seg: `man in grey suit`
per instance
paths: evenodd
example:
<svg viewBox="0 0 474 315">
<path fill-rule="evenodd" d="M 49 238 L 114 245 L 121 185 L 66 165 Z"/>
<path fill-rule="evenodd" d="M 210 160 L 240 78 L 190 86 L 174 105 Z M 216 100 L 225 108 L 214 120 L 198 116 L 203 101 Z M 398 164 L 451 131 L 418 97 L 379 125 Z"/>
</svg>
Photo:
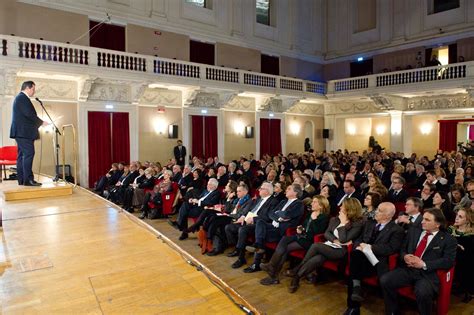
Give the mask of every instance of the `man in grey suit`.
<svg viewBox="0 0 474 315">
<path fill-rule="evenodd" d="M 21 87 L 21 91 L 16 97 L 13 103 L 13 107 L 12 122 L 10 132 L 10 138 L 15 139 L 18 147 L 17 168 L 18 185 L 33 186 L 40 186 L 41 184 L 35 181 L 32 172 L 32 166 L 35 153 L 34 141 L 40 138 L 38 128 L 41 126 L 47 126 L 49 123 L 39 118 L 33 105 L 29 98 L 35 95 L 35 83 L 32 81 L 24 81 Z"/>
</svg>

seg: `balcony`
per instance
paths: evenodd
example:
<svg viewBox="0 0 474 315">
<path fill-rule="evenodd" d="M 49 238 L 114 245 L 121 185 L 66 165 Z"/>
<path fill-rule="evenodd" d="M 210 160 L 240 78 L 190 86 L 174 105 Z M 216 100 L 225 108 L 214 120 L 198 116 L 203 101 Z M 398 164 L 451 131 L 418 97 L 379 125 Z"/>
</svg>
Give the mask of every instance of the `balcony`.
<svg viewBox="0 0 474 315">
<path fill-rule="evenodd" d="M 474 62 L 470 62 L 458 63 L 441 66 L 429 67 L 371 75 L 345 79 L 329 81 L 327 88 L 327 94 L 328 98 L 346 97 L 384 93 L 390 93 L 397 94 L 410 93 L 418 91 L 429 91 L 435 89 L 453 89 L 466 87 L 472 85 L 474 78 Z"/>
<path fill-rule="evenodd" d="M 204 86 L 206 87 L 249 91 L 254 92 L 281 95 L 286 95 L 299 98 L 323 98 L 326 92 L 326 84 L 322 83 L 252 72 L 236 69 L 227 68 L 151 56 L 128 53 L 90 47 L 73 45 L 6 35 L 0 35 L 0 60 L 13 65 L 18 62 L 24 65 L 24 61 L 29 61 L 28 67 L 40 66 L 46 64 L 52 66 L 57 65 L 56 70 L 60 72 L 79 72 L 83 74 L 89 74 L 96 71 L 110 70 L 122 73 L 131 79 L 138 79 L 150 81 L 156 80 L 165 82 L 178 83 L 182 85 Z"/>
</svg>

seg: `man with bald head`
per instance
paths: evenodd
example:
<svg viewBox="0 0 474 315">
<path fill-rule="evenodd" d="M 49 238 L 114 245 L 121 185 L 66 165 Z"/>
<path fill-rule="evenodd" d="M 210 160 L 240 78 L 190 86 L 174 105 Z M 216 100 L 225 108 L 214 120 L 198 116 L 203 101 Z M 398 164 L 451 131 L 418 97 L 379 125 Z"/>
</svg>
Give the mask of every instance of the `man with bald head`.
<svg viewBox="0 0 474 315">
<path fill-rule="evenodd" d="M 375 274 L 379 277 L 389 271 L 388 259 L 390 255 L 396 253 L 400 250 L 404 236 L 404 230 L 391 219 L 395 213 L 395 207 L 393 203 L 387 202 L 383 202 L 377 208 L 375 214 L 375 220 L 368 220 L 364 226 L 363 232 L 359 238 L 354 243 L 350 259 L 350 273 L 348 286 L 347 309 L 345 314 L 360 314 L 360 304 L 363 300 L 361 289 L 361 280 L 366 277 Z M 374 266 L 367 257 L 371 253 L 379 260 Z"/>
</svg>

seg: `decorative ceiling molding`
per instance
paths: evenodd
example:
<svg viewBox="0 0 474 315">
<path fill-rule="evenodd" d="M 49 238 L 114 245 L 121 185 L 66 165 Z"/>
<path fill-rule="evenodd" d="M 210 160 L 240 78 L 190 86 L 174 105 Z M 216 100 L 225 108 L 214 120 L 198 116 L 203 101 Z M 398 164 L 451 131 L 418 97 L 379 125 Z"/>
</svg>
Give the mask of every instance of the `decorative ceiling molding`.
<svg viewBox="0 0 474 315">
<path fill-rule="evenodd" d="M 133 83 L 135 84 L 131 84 L 131 98 L 132 104 L 139 104 L 140 100 L 148 86 L 148 83 Z"/>
</svg>

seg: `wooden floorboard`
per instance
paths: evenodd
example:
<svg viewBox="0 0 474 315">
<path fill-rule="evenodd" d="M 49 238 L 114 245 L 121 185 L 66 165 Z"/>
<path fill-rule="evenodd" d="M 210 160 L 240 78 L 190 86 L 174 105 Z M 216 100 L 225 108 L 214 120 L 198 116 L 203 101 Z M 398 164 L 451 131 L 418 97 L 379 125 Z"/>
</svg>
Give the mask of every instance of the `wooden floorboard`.
<svg viewBox="0 0 474 315">
<path fill-rule="evenodd" d="M 118 209 L 89 193 L 76 189 L 73 195 L 69 196 L 24 201 L 0 202 L 3 213 L 3 227 L 0 245 L 0 297 L 2 314 L 157 314 L 163 313 L 186 314 L 216 313 L 222 310 L 229 314 L 242 313 L 228 297 L 203 274 L 190 265 L 175 251 Z"/>
</svg>

